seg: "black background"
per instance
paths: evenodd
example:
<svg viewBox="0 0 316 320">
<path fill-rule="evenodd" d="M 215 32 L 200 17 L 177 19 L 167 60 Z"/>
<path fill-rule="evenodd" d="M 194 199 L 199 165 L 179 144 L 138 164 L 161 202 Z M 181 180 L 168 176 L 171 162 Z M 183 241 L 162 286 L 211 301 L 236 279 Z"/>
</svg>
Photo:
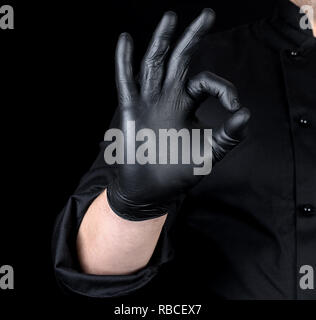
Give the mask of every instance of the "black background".
<svg viewBox="0 0 316 320">
<path fill-rule="evenodd" d="M 85 171 L 89 168 L 98 152 L 98 144 L 102 139 L 116 105 L 113 61 L 117 36 L 127 30 L 135 40 L 135 65 L 137 66 L 155 27 L 165 10 L 175 10 L 179 16 L 178 35 L 203 7 L 212 7 L 217 12 L 217 22 L 212 32 L 224 30 L 254 21 L 271 14 L 275 1 L 232 0 L 156 1 L 54 1 L 48 0 L 35 2 L 19 0 L 0 3 L 13 5 L 15 12 L 15 30 L 0 30 L 0 54 L 1 162 L 0 253 L 0 266 L 6 264 L 13 265 L 15 272 L 15 289 L 11 291 L 0 291 L 0 309 L 4 306 L 1 302 L 12 298 L 22 301 L 31 301 L 38 306 L 47 303 L 58 306 L 60 302 L 69 302 L 75 299 L 64 295 L 57 286 L 54 277 L 51 256 L 51 237 L 54 221 Z"/>
</svg>

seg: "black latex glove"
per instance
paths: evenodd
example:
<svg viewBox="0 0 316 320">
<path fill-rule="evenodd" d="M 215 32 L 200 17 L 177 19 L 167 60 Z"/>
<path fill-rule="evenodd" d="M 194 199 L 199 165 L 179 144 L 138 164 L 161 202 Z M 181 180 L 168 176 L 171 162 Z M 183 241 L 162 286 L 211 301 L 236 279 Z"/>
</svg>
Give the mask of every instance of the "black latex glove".
<svg viewBox="0 0 316 320">
<path fill-rule="evenodd" d="M 125 33 L 121 35 L 118 41 L 116 55 L 116 78 L 119 101 L 120 130 L 127 133 L 127 120 L 134 120 L 136 124 L 136 130 L 143 128 L 151 128 L 156 132 L 161 128 L 174 128 L 178 130 L 184 128 L 192 129 L 201 127 L 194 115 L 200 103 L 210 95 L 218 98 L 223 106 L 233 114 L 220 128 L 213 132 L 212 148 L 213 152 L 213 163 L 222 159 L 226 153 L 238 144 L 243 139 L 246 126 L 250 116 L 248 109 L 240 107 L 235 87 L 227 81 L 209 72 L 204 72 L 191 79 L 187 79 L 188 67 L 193 53 L 201 39 L 211 27 L 215 19 L 215 13 L 209 9 L 204 9 L 201 14 L 186 30 L 170 56 L 167 54 L 170 44 L 170 40 L 176 26 L 176 15 L 172 12 L 167 12 L 162 19 L 155 32 L 141 65 L 141 70 L 139 88 L 134 79 L 132 68 L 132 56 L 133 46 L 131 37 Z M 203 176 L 193 174 L 192 165 L 183 165 L 179 159 L 179 164 L 123 164 L 118 166 L 117 176 L 107 188 L 108 201 L 113 211 L 120 216 L 129 220 L 146 220 L 172 212 L 173 205 L 178 196 L 198 183 Z M 176 149 L 170 152 L 178 152 Z"/>
</svg>

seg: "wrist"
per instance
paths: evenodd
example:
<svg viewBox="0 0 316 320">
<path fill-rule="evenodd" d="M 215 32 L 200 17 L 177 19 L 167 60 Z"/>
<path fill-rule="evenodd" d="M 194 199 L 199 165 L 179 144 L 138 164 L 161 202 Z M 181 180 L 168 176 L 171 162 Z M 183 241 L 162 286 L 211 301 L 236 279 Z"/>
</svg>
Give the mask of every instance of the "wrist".
<svg viewBox="0 0 316 320">
<path fill-rule="evenodd" d="M 149 203 L 143 202 L 140 200 L 135 201 L 130 199 L 126 193 L 122 190 L 117 179 L 114 179 L 108 186 L 106 190 L 107 194 L 108 203 L 112 211 L 119 216 L 124 219 L 132 221 L 142 221 L 152 219 L 166 215 L 170 209 L 170 203 L 165 203 L 163 204 L 155 202 Z"/>
</svg>

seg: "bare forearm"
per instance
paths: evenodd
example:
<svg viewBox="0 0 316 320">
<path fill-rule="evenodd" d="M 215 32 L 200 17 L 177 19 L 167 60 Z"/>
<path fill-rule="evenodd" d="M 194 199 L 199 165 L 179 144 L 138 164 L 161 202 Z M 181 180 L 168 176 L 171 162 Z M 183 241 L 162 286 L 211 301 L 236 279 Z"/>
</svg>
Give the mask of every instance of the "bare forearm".
<svg viewBox="0 0 316 320">
<path fill-rule="evenodd" d="M 96 198 L 87 211 L 79 229 L 77 240 L 77 250 L 80 263 L 84 272 L 91 274 L 105 275 L 126 274 L 134 272 L 146 265 L 151 257 L 156 245 L 167 215 L 158 218 L 136 222 L 123 219 L 116 215 L 109 207 L 105 191 Z"/>
</svg>

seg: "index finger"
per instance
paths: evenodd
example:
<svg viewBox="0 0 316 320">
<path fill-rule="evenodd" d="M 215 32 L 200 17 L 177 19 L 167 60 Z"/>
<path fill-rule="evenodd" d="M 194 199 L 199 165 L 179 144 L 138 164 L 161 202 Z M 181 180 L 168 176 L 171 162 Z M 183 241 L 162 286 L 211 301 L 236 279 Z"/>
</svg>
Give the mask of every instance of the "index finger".
<svg viewBox="0 0 316 320">
<path fill-rule="evenodd" d="M 199 17 L 194 20 L 191 24 L 186 30 L 183 36 L 181 37 L 172 54 L 169 61 L 166 77 L 166 81 L 174 81 L 175 78 L 184 76 L 192 55 L 201 39 L 209 30 L 213 24 L 215 20 L 215 13 L 212 9 L 208 9 L 208 8 L 203 10 Z"/>
</svg>

